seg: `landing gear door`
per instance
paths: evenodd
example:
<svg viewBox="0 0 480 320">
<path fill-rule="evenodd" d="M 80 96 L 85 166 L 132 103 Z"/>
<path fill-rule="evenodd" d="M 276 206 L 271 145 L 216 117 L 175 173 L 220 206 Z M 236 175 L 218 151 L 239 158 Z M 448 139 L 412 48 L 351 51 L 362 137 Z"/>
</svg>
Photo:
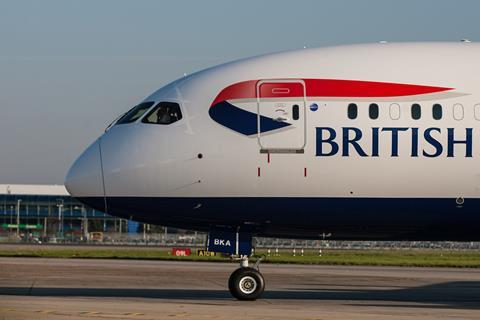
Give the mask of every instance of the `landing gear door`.
<svg viewBox="0 0 480 320">
<path fill-rule="evenodd" d="M 262 80 L 257 83 L 256 91 L 257 95 L 257 135 L 261 153 L 303 153 L 306 143 L 306 94 L 305 85 L 302 80 Z"/>
</svg>

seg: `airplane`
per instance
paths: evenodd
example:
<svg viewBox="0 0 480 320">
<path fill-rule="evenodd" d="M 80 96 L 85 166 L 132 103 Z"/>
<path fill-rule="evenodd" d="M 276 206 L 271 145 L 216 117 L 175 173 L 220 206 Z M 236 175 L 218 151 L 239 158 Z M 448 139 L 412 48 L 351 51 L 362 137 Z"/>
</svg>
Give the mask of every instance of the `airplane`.
<svg viewBox="0 0 480 320">
<path fill-rule="evenodd" d="M 240 260 L 240 268 L 234 271 L 228 281 L 230 293 L 239 300 L 254 300 L 260 298 L 265 288 L 265 281 L 256 264 L 252 267 L 248 264 L 254 236 L 312 239 L 369 240 L 427 240 L 480 241 L 480 45 L 465 41 L 456 43 L 376 43 L 305 49 L 256 56 L 216 66 L 181 78 L 159 89 L 118 119 L 78 157 L 67 174 L 65 184 L 70 194 L 83 203 L 112 215 L 147 223 L 208 232 L 208 250 L 230 254 Z"/>
</svg>

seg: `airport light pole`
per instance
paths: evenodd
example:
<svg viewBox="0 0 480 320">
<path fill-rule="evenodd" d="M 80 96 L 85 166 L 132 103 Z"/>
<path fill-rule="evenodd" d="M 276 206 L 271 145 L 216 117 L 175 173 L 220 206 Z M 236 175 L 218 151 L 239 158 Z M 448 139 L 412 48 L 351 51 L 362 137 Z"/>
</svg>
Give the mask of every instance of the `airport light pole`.
<svg viewBox="0 0 480 320">
<path fill-rule="evenodd" d="M 118 229 L 119 234 L 119 238 L 123 237 L 122 236 L 122 220 L 120 217 L 119 222 L 119 231 Z"/>
<path fill-rule="evenodd" d="M 63 240 L 63 234 L 62 236 L 63 230 L 63 223 L 62 219 L 63 203 L 59 203 L 61 204 L 57 204 L 58 210 L 58 216 L 59 226 L 58 230 L 59 236 L 61 236 Z"/>
<path fill-rule="evenodd" d="M 17 199 L 17 206 L 16 210 L 17 215 L 16 220 L 16 232 L 18 238 L 20 234 L 20 204 L 22 201 L 21 199 Z"/>
<path fill-rule="evenodd" d="M 164 238 L 165 246 L 167 245 L 168 229 L 165 225 L 164 230 Z"/>
<path fill-rule="evenodd" d="M 13 224 L 13 215 L 14 209 L 13 205 L 10 205 L 10 224 Z"/>
<path fill-rule="evenodd" d="M 82 217 L 81 221 L 82 237 L 85 241 L 88 241 L 88 223 L 86 211 L 85 207 L 82 205 L 81 207 L 77 206 L 74 207 L 75 210 L 80 210 L 81 212 Z"/>
<path fill-rule="evenodd" d="M 89 235 L 88 228 L 88 222 L 87 213 L 85 207 L 82 205 L 81 209 L 82 211 L 84 221 L 84 236 L 87 242 L 88 242 L 88 233 Z"/>
<path fill-rule="evenodd" d="M 146 245 L 146 224 L 144 223 L 142 224 L 143 228 L 143 240 Z"/>
</svg>

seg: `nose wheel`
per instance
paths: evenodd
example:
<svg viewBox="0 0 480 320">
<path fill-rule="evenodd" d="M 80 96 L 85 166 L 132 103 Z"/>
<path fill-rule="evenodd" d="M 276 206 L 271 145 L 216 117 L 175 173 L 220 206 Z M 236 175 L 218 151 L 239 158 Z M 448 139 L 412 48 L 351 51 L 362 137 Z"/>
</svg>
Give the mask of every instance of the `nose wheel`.
<svg viewBox="0 0 480 320">
<path fill-rule="evenodd" d="M 241 267 L 234 271 L 231 275 L 228 282 L 229 290 L 233 297 L 239 300 L 248 301 L 252 301 L 260 298 L 264 291 L 265 287 L 265 282 L 263 277 L 258 268 L 259 261 L 258 260 L 255 266 L 257 268 L 248 267 L 248 260 L 245 258 L 241 260 Z"/>
</svg>

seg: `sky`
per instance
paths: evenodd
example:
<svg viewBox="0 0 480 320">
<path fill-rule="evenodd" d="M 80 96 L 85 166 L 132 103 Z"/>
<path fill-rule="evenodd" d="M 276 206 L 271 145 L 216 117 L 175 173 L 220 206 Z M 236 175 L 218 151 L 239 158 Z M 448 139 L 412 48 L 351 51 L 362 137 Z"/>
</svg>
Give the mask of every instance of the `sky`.
<svg viewBox="0 0 480 320">
<path fill-rule="evenodd" d="M 393 42 L 416 41 L 459 41 L 464 38 L 480 42 L 480 1 L 406 0 L 350 0 L 317 1 L 286 0 L 198 1 L 48 0 L 0 0 L 0 184 L 62 184 L 69 166 L 88 145 L 99 136 L 113 119 L 165 84 L 182 76 L 221 63 L 241 58 L 270 52 L 332 45 L 386 41 Z"/>
</svg>

